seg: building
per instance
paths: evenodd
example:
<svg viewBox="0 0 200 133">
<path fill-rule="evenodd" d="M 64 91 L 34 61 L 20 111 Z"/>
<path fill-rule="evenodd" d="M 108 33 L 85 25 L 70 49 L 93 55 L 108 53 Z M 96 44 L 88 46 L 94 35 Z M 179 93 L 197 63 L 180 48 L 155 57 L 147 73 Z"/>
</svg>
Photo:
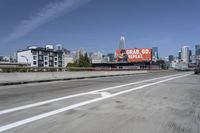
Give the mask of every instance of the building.
<svg viewBox="0 0 200 133">
<path fill-rule="evenodd" d="M 200 43 L 199 45 L 195 45 L 195 53 L 196 59 L 196 63 L 200 63 Z"/>
<path fill-rule="evenodd" d="M 197 56 L 193 55 L 191 57 L 191 62 L 192 64 L 196 64 L 196 57 Z"/>
<path fill-rule="evenodd" d="M 193 62 L 192 61 L 192 50 L 189 50 L 189 63 Z"/>
<path fill-rule="evenodd" d="M 173 61 L 174 61 L 174 56 L 173 55 L 169 55 L 168 59 L 170 63 Z"/>
<path fill-rule="evenodd" d="M 85 55 L 86 53 L 86 51 L 82 48 L 78 49 L 75 53 L 75 60 L 79 60 L 80 56 L 81 55 Z"/>
<path fill-rule="evenodd" d="M 66 67 L 68 65 L 68 63 L 74 63 L 75 60 L 75 56 L 76 54 L 74 54 L 74 52 L 72 52 L 66 49 L 64 49 L 63 53 L 64 52 L 64 67 Z M 77 52 L 75 51 L 75 52 Z"/>
<path fill-rule="evenodd" d="M 100 52 L 95 52 L 93 53 L 92 53 L 90 58 L 91 58 L 92 63 L 102 63 L 103 59 L 103 54 Z"/>
<path fill-rule="evenodd" d="M 10 57 L 8 56 L 0 56 L 0 60 L 1 62 L 5 62 L 9 63 L 10 61 Z"/>
<path fill-rule="evenodd" d="M 55 46 L 55 49 L 56 51 L 63 50 L 63 48 L 61 44 L 59 44 Z"/>
<path fill-rule="evenodd" d="M 17 62 L 20 63 L 25 63 L 30 64 L 31 67 L 62 67 L 64 66 L 63 51 L 64 50 L 56 50 L 53 45 L 46 45 L 46 47 L 45 48 L 41 47 L 31 46 L 24 50 L 21 50 L 17 51 Z"/>
<path fill-rule="evenodd" d="M 102 63 L 109 63 L 110 61 L 110 57 L 107 55 L 103 55 Z"/>
<path fill-rule="evenodd" d="M 124 49 L 125 49 L 125 38 L 126 37 L 122 36 L 120 38 L 119 46 L 119 50 Z"/>
<path fill-rule="evenodd" d="M 189 47 L 187 46 L 183 46 L 181 49 L 181 60 L 187 64 L 189 63 Z"/>
<path fill-rule="evenodd" d="M 4 56 L 0 56 L 0 61 L 3 61 Z"/>
<path fill-rule="evenodd" d="M 110 61 L 111 62 L 115 62 L 115 54 L 114 53 L 110 53 L 106 55 L 109 57 Z"/>
<path fill-rule="evenodd" d="M 12 54 L 14 55 L 6 56 L 0 56 L 0 62 L 13 63 L 17 63 L 17 60 L 16 53 Z"/>
<path fill-rule="evenodd" d="M 181 56 L 181 49 L 178 53 L 178 57 L 179 61 L 182 59 Z"/>
<path fill-rule="evenodd" d="M 195 55 L 200 55 L 200 43 L 199 45 L 195 45 Z"/>
<path fill-rule="evenodd" d="M 152 50 L 152 60 L 156 62 L 159 58 L 158 49 L 158 47 L 153 47 Z"/>
</svg>

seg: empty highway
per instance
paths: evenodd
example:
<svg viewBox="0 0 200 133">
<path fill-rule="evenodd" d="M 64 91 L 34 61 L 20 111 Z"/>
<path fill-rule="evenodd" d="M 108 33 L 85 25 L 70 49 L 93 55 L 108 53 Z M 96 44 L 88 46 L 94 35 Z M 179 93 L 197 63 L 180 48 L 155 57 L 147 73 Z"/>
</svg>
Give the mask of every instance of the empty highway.
<svg viewBox="0 0 200 133">
<path fill-rule="evenodd" d="M 200 133 L 200 75 L 193 75 L 192 72 L 185 72 L 167 71 L 164 72 L 141 74 L 125 76 L 99 78 L 63 81 L 18 85 L 4 86 L 0 86 L 0 132 L 11 133 Z"/>
</svg>

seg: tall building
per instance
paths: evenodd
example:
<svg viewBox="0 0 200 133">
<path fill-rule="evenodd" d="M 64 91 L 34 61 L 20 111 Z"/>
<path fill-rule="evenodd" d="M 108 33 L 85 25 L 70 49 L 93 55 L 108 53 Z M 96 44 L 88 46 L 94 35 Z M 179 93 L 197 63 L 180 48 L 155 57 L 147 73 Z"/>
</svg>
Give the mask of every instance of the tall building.
<svg viewBox="0 0 200 133">
<path fill-rule="evenodd" d="M 200 43 L 199 45 L 195 45 L 195 49 L 196 63 L 198 63 L 199 65 L 200 61 Z"/>
<path fill-rule="evenodd" d="M 199 45 L 195 45 L 195 54 L 196 56 L 200 55 L 200 43 Z"/>
<path fill-rule="evenodd" d="M 152 50 L 152 57 L 153 61 L 157 61 L 159 59 L 158 48 L 159 47 L 153 47 Z"/>
<path fill-rule="evenodd" d="M 192 50 L 189 50 L 189 61 L 191 64 L 192 60 Z"/>
<path fill-rule="evenodd" d="M 32 67 L 63 67 L 64 62 L 63 59 L 63 51 L 61 50 L 56 50 L 54 49 L 53 45 L 46 45 L 46 47 L 45 48 L 33 46 L 31 46 L 24 50 L 17 51 L 17 62 L 20 63 L 26 63 L 26 64 L 31 66 Z"/>
<path fill-rule="evenodd" d="M 114 53 L 110 53 L 106 56 L 109 56 L 110 60 L 110 62 L 115 62 L 115 54 Z"/>
<path fill-rule="evenodd" d="M 124 49 L 125 49 L 125 38 L 126 37 L 122 36 L 120 38 L 119 46 L 119 50 Z"/>
<path fill-rule="evenodd" d="M 178 59 L 181 60 L 181 49 L 178 53 Z"/>
<path fill-rule="evenodd" d="M 173 55 L 169 55 L 168 58 L 169 62 L 172 63 L 170 62 L 174 61 L 174 56 Z"/>
<path fill-rule="evenodd" d="M 182 61 L 186 63 L 187 65 L 189 62 L 189 47 L 187 46 L 183 46 L 181 49 L 181 57 Z"/>
</svg>

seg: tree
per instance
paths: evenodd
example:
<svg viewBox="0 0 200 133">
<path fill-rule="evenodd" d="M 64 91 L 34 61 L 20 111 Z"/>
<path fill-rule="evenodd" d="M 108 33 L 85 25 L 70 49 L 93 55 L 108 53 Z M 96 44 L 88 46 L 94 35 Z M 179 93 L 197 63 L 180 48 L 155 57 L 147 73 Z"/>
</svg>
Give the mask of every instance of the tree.
<svg viewBox="0 0 200 133">
<path fill-rule="evenodd" d="M 84 55 L 81 54 L 79 58 L 79 67 L 91 67 L 91 62 L 89 58 L 88 57 L 87 53 Z"/>
<path fill-rule="evenodd" d="M 91 67 L 92 66 L 91 63 L 90 59 L 88 57 L 87 53 L 84 55 L 80 54 L 79 59 L 77 60 L 73 63 L 68 63 L 67 67 Z"/>
<path fill-rule="evenodd" d="M 156 63 L 160 65 L 162 69 L 166 69 L 167 67 L 167 65 L 165 61 L 163 60 L 158 60 Z"/>
</svg>

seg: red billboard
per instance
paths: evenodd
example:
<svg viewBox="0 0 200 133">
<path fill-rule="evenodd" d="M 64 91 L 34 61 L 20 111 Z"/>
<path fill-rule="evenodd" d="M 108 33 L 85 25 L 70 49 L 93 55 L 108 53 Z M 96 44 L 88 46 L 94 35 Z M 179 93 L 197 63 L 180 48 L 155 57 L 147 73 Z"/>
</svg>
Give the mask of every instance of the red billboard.
<svg viewBox="0 0 200 133">
<path fill-rule="evenodd" d="M 152 60 L 152 49 L 150 48 L 135 48 L 133 49 L 128 49 L 116 50 L 116 61 L 119 62 L 143 62 L 147 61 L 147 62 Z"/>
</svg>

